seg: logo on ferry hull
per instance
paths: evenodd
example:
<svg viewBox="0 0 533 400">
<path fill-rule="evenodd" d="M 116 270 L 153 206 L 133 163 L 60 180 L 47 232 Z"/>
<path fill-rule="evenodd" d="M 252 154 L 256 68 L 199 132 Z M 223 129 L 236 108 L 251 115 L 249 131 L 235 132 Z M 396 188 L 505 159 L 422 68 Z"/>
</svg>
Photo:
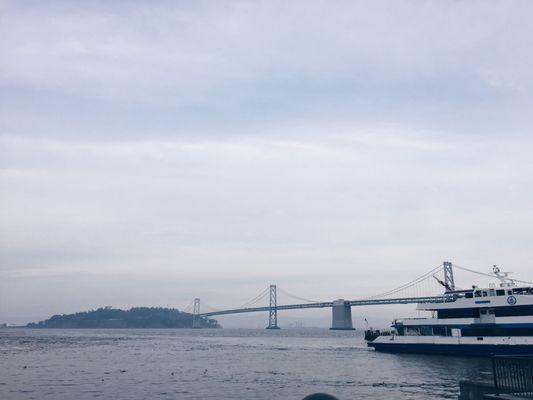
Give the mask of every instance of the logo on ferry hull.
<svg viewBox="0 0 533 400">
<path fill-rule="evenodd" d="M 517 298 L 514 296 L 509 296 L 507 299 L 508 304 L 513 305 L 515 305 L 517 302 Z"/>
</svg>

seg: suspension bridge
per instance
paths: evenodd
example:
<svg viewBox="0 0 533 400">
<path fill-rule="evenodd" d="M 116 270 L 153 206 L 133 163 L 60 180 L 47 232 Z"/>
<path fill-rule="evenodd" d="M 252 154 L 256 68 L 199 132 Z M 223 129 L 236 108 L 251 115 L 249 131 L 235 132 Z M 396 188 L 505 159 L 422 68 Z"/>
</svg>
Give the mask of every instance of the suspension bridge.
<svg viewBox="0 0 533 400">
<path fill-rule="evenodd" d="M 184 311 L 193 311 L 193 328 L 200 328 L 201 318 L 223 315 L 257 312 L 268 312 L 268 324 L 266 329 L 278 329 L 278 311 L 299 309 L 332 308 L 332 330 L 353 330 L 351 307 L 378 305 L 423 303 L 433 302 L 438 303 L 453 301 L 453 293 L 456 289 L 454 278 L 454 267 L 466 271 L 492 277 L 494 276 L 456 265 L 446 261 L 415 279 L 391 290 L 363 298 L 351 300 L 339 299 L 331 301 L 315 301 L 296 296 L 272 284 L 255 297 L 239 307 L 229 309 L 219 310 L 212 307 L 206 312 L 201 312 L 201 303 L 200 298 L 196 298 Z M 278 304 L 278 292 L 301 302 L 292 304 Z M 255 304 L 268 299 L 268 305 L 260 306 Z M 438 290 L 441 294 L 435 294 Z M 444 274 L 439 278 L 440 273 Z"/>
</svg>

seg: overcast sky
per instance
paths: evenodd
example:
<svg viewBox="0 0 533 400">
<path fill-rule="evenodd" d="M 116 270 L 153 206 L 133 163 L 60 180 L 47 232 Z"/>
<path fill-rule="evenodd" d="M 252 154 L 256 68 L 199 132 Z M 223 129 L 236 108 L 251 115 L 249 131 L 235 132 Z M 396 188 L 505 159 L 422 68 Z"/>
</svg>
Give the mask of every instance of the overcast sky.
<svg viewBox="0 0 533 400">
<path fill-rule="evenodd" d="M 186 306 L 194 297 L 219 308 L 239 306 L 272 283 L 303 297 L 314 299 L 354 298 L 391 288 L 424 273 L 446 260 L 487 272 L 491 264 L 499 264 L 522 279 L 533 280 L 533 5 L 532 1 L 483 1 L 230 1 L 0 2 L 0 322 L 19 322 L 108 305 L 123 307 L 141 305 Z M 327 325 L 329 313 L 308 311 L 301 318 L 321 316 L 315 323 Z M 457 274 L 464 286 L 472 285 L 474 277 Z"/>
</svg>

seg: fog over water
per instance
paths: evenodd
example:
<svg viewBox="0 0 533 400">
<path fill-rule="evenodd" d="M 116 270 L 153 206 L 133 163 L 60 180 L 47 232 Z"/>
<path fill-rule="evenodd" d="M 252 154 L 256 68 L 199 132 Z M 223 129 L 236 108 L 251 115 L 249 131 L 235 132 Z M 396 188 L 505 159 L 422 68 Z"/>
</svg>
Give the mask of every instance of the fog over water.
<svg viewBox="0 0 533 400">
<path fill-rule="evenodd" d="M 271 283 L 302 297 L 317 300 L 350 299 L 390 289 L 416 277 L 447 260 L 486 272 L 493 263 L 533 282 L 533 157 L 533 50 L 532 3 L 528 1 L 484 2 L 327 2 L 323 1 L 265 2 L 25 2 L 3 1 L 0 5 L 0 323 L 24 323 L 63 313 L 102 307 L 161 306 L 184 308 L 195 297 L 216 308 L 235 307 L 256 296 Z M 280 323 L 327 327 L 330 322 L 329 310 L 280 314 Z M 357 327 L 365 315 L 382 325 L 395 316 L 413 313 L 412 307 L 353 310 Z M 221 318 L 226 326 L 257 327 L 266 325 L 265 315 Z M 474 283 L 474 276 L 458 273 L 458 284 L 465 288 Z"/>
</svg>

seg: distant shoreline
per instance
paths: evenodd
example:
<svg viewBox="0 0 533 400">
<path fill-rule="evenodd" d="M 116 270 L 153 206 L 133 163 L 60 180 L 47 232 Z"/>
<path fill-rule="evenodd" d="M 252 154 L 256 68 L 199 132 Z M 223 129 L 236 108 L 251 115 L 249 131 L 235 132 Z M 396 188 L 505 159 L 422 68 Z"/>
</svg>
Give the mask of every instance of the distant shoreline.
<svg viewBox="0 0 533 400">
<path fill-rule="evenodd" d="M 135 307 L 128 310 L 117 309 L 110 307 L 106 307 L 93 310 L 69 314 L 55 315 L 48 319 L 42 321 L 30 323 L 24 326 L 17 326 L 21 328 L 46 329 L 182 329 L 193 328 L 193 315 L 176 309 L 157 307 Z M 198 317 L 197 326 L 201 328 L 219 328 L 221 327 L 216 320 L 204 317 Z"/>
<path fill-rule="evenodd" d="M 59 330 L 63 329 L 68 330 L 123 330 L 133 329 L 146 330 L 152 329 L 161 330 L 186 329 L 196 329 L 198 328 L 188 327 L 67 327 L 41 327 L 29 326 L 27 325 L 0 327 L 0 331 L 4 329 L 24 329 L 47 330 Z M 218 326 L 210 327 L 202 327 L 202 329 L 222 329 L 222 326 Z M 329 329 L 328 327 L 323 329 Z"/>
</svg>

